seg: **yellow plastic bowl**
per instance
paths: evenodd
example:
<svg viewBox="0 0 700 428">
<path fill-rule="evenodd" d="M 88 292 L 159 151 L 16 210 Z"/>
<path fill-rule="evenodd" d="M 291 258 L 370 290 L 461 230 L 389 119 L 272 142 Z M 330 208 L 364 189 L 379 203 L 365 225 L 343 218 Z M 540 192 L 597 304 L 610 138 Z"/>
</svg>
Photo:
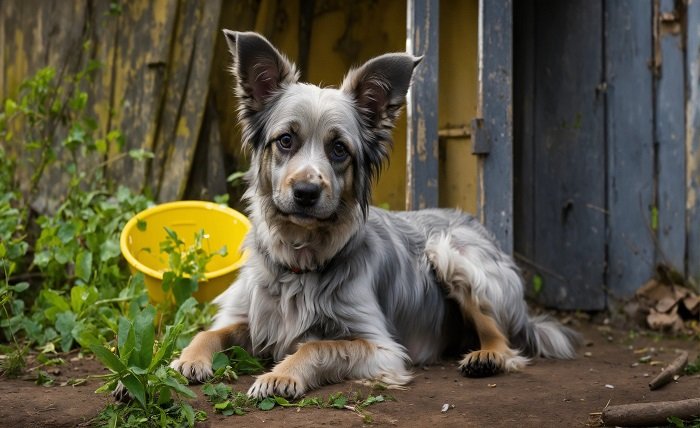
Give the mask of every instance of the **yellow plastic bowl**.
<svg viewBox="0 0 700 428">
<path fill-rule="evenodd" d="M 200 302 L 210 301 L 225 290 L 237 277 L 239 268 L 245 263 L 246 254 L 241 252 L 241 246 L 245 236 L 250 228 L 250 222 L 244 215 L 230 208 L 209 202 L 199 201 L 179 201 L 155 206 L 140 212 L 127 222 L 120 236 L 120 249 L 133 273 L 143 272 L 150 299 L 156 303 L 164 301 L 166 297 L 161 285 L 164 271 L 169 268 L 167 254 L 160 253 L 160 243 L 166 239 L 165 227 L 171 228 L 186 245 L 192 245 L 195 233 L 202 229 L 206 232 L 202 243 L 203 249 L 210 253 L 217 251 L 225 244 L 229 253 L 226 257 L 214 256 L 207 265 L 205 280 L 199 283 L 199 289 L 192 295 Z"/>
</svg>

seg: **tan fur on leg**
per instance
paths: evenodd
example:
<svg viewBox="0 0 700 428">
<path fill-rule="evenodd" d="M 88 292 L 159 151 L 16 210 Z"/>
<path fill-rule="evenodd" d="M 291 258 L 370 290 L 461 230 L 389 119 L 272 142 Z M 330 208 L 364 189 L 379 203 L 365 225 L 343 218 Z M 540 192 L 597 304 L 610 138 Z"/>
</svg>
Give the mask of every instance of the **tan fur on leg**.
<svg viewBox="0 0 700 428">
<path fill-rule="evenodd" d="M 458 250 L 452 248 L 449 236 L 443 236 L 430 241 L 426 249 L 426 255 L 434 268 L 439 281 L 445 288 L 449 296 L 459 304 L 464 320 L 471 320 L 477 332 L 480 343 L 480 350 L 466 354 L 460 364 L 460 369 L 465 376 L 474 377 L 490 376 L 499 372 L 519 370 L 528 362 L 527 358 L 520 356 L 517 351 L 510 348 L 507 338 L 491 313 L 488 301 L 478 299 L 471 285 L 477 278 L 473 278 L 474 273 L 465 268 L 463 261 L 464 257 Z"/>
<path fill-rule="evenodd" d="M 325 383 L 338 382 L 344 379 L 376 379 L 389 384 L 406 384 L 412 377 L 406 372 L 403 357 L 385 347 L 360 339 L 355 340 L 336 340 L 308 342 L 301 345 L 297 352 L 286 357 L 269 373 L 259 376 L 248 392 L 249 396 L 259 398 L 274 395 L 297 397 L 309 389 Z"/>
<path fill-rule="evenodd" d="M 170 364 L 171 367 L 181 373 L 190 380 L 199 382 L 203 382 L 210 378 L 213 374 L 211 366 L 213 354 L 235 345 L 250 349 L 250 336 L 247 324 L 241 323 L 232 325 L 221 329 L 205 331 L 198 333 L 191 342 L 182 352 L 181 356 Z"/>
</svg>

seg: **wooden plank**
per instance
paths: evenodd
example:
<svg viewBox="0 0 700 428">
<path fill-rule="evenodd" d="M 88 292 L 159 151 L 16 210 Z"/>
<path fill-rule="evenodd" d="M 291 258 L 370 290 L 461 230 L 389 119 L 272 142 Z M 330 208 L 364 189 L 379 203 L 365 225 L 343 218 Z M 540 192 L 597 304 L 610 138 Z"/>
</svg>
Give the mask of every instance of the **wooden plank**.
<svg viewBox="0 0 700 428">
<path fill-rule="evenodd" d="M 0 101 L 5 100 L 6 89 L 5 88 L 5 45 L 6 41 L 5 32 L 5 14 L 0 14 Z M 0 11 L 4 11 L 6 6 L 5 4 L 6 0 L 0 0 Z"/>
<path fill-rule="evenodd" d="M 522 269 L 524 275 L 527 280 L 537 271 L 530 261 L 534 261 L 536 257 L 534 250 L 535 237 L 534 185 L 535 162 L 534 141 L 535 136 L 534 121 L 534 109 L 535 105 L 534 92 L 537 77 L 535 73 L 535 48 L 534 39 L 535 31 L 534 0 L 516 1 L 513 6 L 514 32 L 513 41 L 514 45 L 513 84 L 514 121 L 513 130 L 514 175 L 513 179 L 514 189 L 513 200 L 514 254 Z M 529 296 L 535 297 L 538 292 L 531 287 L 531 282 L 527 281 L 526 289 Z"/>
<path fill-rule="evenodd" d="M 192 164 L 204 113 L 209 87 L 209 81 L 216 38 L 219 33 L 218 25 L 221 8 L 221 0 L 213 0 L 205 2 L 194 2 L 198 8 L 193 11 L 194 25 L 181 27 L 182 31 L 178 31 L 176 35 L 183 35 L 187 33 L 193 33 L 194 37 L 190 46 L 181 52 L 187 54 L 185 63 L 189 64 L 184 77 L 184 89 L 174 129 L 173 139 L 169 141 L 170 147 L 163 170 L 163 176 L 157 197 L 159 201 L 169 201 L 181 198 L 184 194 Z M 185 22 L 189 20 L 189 16 L 184 16 L 180 21 Z M 197 167 L 207 168 L 206 164 Z"/>
<path fill-rule="evenodd" d="M 64 5 L 53 2 L 41 2 L 33 8 L 31 4 L 21 6 L 28 9 L 28 13 L 37 15 L 38 19 L 32 48 L 39 51 L 33 55 L 33 62 L 26 77 L 30 77 L 40 69 L 49 66 L 56 70 L 55 83 L 68 93 L 83 89 L 86 85 L 76 89 L 67 81 L 66 77 L 74 74 L 83 68 L 87 54 L 84 48 L 86 38 L 84 32 L 87 20 L 87 0 L 81 0 Z M 68 165 L 74 164 L 77 169 L 89 170 L 90 159 L 80 156 L 74 162 L 69 150 L 63 147 L 62 140 L 68 132 L 68 124 L 58 122 L 52 131 L 53 147 L 57 160 L 45 169 L 38 184 L 38 190 L 31 200 L 32 208 L 42 213 L 53 212 L 57 209 L 69 187 L 70 176 L 66 171 Z"/>
<path fill-rule="evenodd" d="M 210 98 L 207 102 L 201 129 L 194 155 L 193 164 L 201 167 L 193 167 L 190 174 L 184 196 L 188 200 L 213 200 L 215 196 L 226 194 L 227 188 L 224 150 L 220 136 L 219 127 L 219 121 L 214 102 Z"/>
<path fill-rule="evenodd" d="M 686 188 L 685 159 L 685 107 L 683 101 L 685 96 L 684 87 L 684 62 L 682 46 L 680 15 L 675 9 L 675 0 L 662 0 L 658 3 L 657 23 L 658 33 L 655 38 L 657 50 L 655 54 L 657 70 L 659 74 L 656 87 L 656 139 L 658 147 L 658 226 L 657 234 L 658 244 L 657 262 L 666 264 L 680 272 L 684 272 L 686 230 L 685 219 L 685 192 Z"/>
<path fill-rule="evenodd" d="M 629 297 L 654 274 L 655 249 L 651 222 L 654 203 L 654 147 L 653 74 L 648 66 L 649 60 L 652 56 L 652 3 L 632 0 L 606 2 L 605 73 L 607 104 L 607 126 L 606 133 L 608 163 L 607 203 L 608 219 L 608 267 L 606 281 L 610 293 L 621 298 Z"/>
<path fill-rule="evenodd" d="M 114 115 L 110 128 L 122 131 L 125 143 L 123 148 L 112 147 L 110 151 L 112 158 L 132 149 L 153 150 L 160 110 L 165 91 L 165 68 L 170 62 L 170 49 L 177 5 L 176 0 L 159 0 L 155 1 L 140 0 L 123 3 L 119 24 L 117 49 L 112 90 Z M 125 158 L 117 162 L 112 163 L 109 168 L 109 176 L 135 190 L 141 190 L 147 182 L 147 163 L 129 158 Z"/>
<path fill-rule="evenodd" d="M 407 0 L 407 51 L 416 56 L 423 56 L 422 62 L 415 70 L 407 104 L 407 138 L 408 142 L 406 180 L 406 208 L 412 210 L 438 206 L 438 165 L 439 160 L 438 139 L 438 70 L 439 0 Z"/>
<path fill-rule="evenodd" d="M 541 299 L 546 305 L 564 309 L 600 310 L 606 306 L 606 299 L 603 287 L 605 263 L 605 107 L 604 97 L 598 90 L 603 72 L 603 14 L 602 1 L 580 0 L 562 2 L 558 0 L 547 0 L 536 3 L 535 18 L 536 75 L 534 125 L 536 132 L 534 146 L 536 159 L 534 208 L 535 212 L 535 255 L 542 281 Z"/>
<path fill-rule="evenodd" d="M 513 203 L 512 86 L 512 14 L 513 6 L 511 0 L 479 1 L 479 69 L 478 114 L 483 120 L 483 132 L 490 145 L 490 153 L 479 160 L 477 203 L 480 218 L 488 230 L 492 232 L 504 251 L 511 254 L 513 250 L 513 234 L 512 225 Z"/>
<path fill-rule="evenodd" d="M 688 89 L 686 108 L 687 116 L 685 138 L 686 164 L 686 185 L 687 193 L 686 197 L 687 253 L 687 260 L 686 275 L 694 280 L 696 285 L 700 285 L 700 0 L 688 0 L 686 14 L 687 20 L 686 60 L 687 68 L 686 73 Z"/>
</svg>

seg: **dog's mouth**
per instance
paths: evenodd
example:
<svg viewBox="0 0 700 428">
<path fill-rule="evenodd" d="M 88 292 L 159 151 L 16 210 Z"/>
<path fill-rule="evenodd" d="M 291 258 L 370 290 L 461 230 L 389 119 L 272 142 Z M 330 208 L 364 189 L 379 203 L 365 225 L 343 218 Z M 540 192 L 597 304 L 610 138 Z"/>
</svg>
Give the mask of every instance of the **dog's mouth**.
<svg viewBox="0 0 700 428">
<path fill-rule="evenodd" d="M 315 227 L 334 221 L 335 214 L 328 217 L 322 217 L 316 216 L 307 212 L 300 211 L 288 212 L 283 211 L 278 208 L 277 210 L 279 215 L 288 221 L 299 226 L 306 227 L 306 228 Z"/>
</svg>

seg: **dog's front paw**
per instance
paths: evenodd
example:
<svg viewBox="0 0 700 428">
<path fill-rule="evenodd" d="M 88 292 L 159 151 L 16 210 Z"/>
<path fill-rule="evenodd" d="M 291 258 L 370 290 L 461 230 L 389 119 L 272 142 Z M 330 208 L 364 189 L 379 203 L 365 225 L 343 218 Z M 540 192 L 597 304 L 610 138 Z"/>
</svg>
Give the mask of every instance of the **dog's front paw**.
<svg viewBox="0 0 700 428">
<path fill-rule="evenodd" d="M 477 378 L 491 376 L 505 371 L 506 355 L 500 352 L 494 351 L 481 350 L 472 352 L 466 355 L 460 363 L 459 369 L 464 376 Z"/>
<path fill-rule="evenodd" d="M 177 371 L 187 378 L 188 380 L 201 383 L 205 382 L 213 376 L 211 361 L 207 359 L 199 359 L 189 360 L 182 357 L 171 362 L 170 367 Z"/>
<path fill-rule="evenodd" d="M 291 398 L 297 398 L 303 394 L 306 388 L 301 380 L 293 376 L 275 374 L 271 372 L 258 376 L 255 382 L 250 388 L 247 393 L 249 397 L 260 399 L 270 396 L 275 395 Z"/>
</svg>

